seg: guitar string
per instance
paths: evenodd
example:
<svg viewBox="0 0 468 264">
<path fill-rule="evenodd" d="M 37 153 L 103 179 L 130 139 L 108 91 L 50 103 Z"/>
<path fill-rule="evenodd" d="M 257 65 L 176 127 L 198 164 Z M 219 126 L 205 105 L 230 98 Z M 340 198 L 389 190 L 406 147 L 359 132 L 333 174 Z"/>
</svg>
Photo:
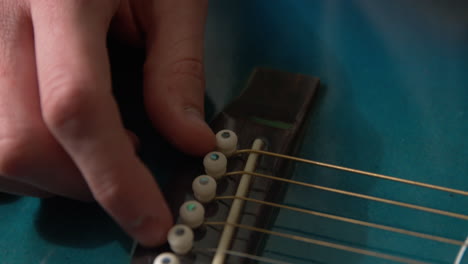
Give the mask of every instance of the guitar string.
<svg viewBox="0 0 468 264">
<path fill-rule="evenodd" d="M 468 196 L 468 191 L 465 191 L 446 187 L 424 183 L 415 181 L 398 178 L 381 174 L 364 171 L 341 166 L 325 163 L 297 157 L 276 153 L 262 150 L 242 149 L 243 150 L 238 150 L 232 155 L 236 155 L 246 153 L 254 153 L 282 158 L 304 163 L 325 167 L 354 173 L 387 180 L 408 184 L 426 188 L 428 188 L 446 192 Z"/>
<path fill-rule="evenodd" d="M 372 196 L 355 193 L 317 185 L 273 176 L 255 172 L 237 171 L 225 173 L 225 176 L 230 176 L 248 174 L 253 176 L 275 180 L 302 186 L 341 194 L 354 197 L 370 200 L 378 202 L 390 204 L 402 207 L 410 208 L 416 210 L 447 216 L 464 220 L 468 220 L 468 215 L 461 214 L 432 208 L 411 204 Z"/>
<path fill-rule="evenodd" d="M 252 260 L 270 263 L 271 264 L 293 264 L 291 263 L 282 261 L 269 258 L 250 254 L 231 250 L 223 250 L 222 252 L 225 254 L 239 257 L 246 258 Z M 200 251 L 216 253 L 219 250 L 216 248 L 194 248 L 193 251 Z"/>
<path fill-rule="evenodd" d="M 320 216 L 352 223 L 381 229 L 445 243 L 463 246 L 466 246 L 464 242 L 452 239 L 391 227 L 353 219 L 336 216 L 284 205 L 271 203 L 263 201 L 242 197 L 230 196 L 221 196 L 216 198 L 217 200 L 228 199 L 241 199 L 245 201 L 258 202 L 258 203 Z M 390 255 L 363 249 L 355 248 L 343 245 L 297 236 L 239 224 L 224 222 L 206 222 L 207 225 L 229 225 L 235 227 L 282 237 L 333 248 L 370 256 L 406 263 L 426 263 L 419 261 Z M 278 157 L 315 165 L 356 173 L 373 177 L 404 183 L 437 190 L 464 195 L 468 195 L 468 192 L 445 187 L 397 178 L 380 174 L 367 172 L 335 165 L 275 153 L 259 150 L 246 149 L 237 151 L 233 154 L 253 153 Z M 230 172 L 225 175 L 235 175 L 248 174 L 254 176 L 267 178 L 275 180 L 281 180 L 291 183 L 324 190 L 337 192 L 343 194 L 406 207 L 419 210 L 440 214 L 468 220 L 468 216 L 440 210 L 410 204 L 364 195 L 358 194 L 310 184 L 253 172 Z M 239 255 L 246 255 L 247 258 L 252 257 L 257 259 L 261 257 L 239 252 L 234 252 L 230 252 Z"/>
<path fill-rule="evenodd" d="M 429 264 L 429 263 L 407 258 L 392 255 L 359 248 L 344 245 L 300 236 L 284 233 L 269 230 L 251 226 L 241 224 L 237 224 L 226 222 L 205 222 L 205 225 L 218 226 L 224 226 L 229 225 L 234 227 L 262 233 L 270 235 L 276 236 L 307 243 L 340 250 L 373 257 L 389 260 L 402 263 L 413 264 Z"/>
<path fill-rule="evenodd" d="M 311 210 L 294 207 L 265 201 L 250 198 L 246 197 L 232 196 L 219 196 L 214 198 L 217 200 L 229 200 L 238 199 L 246 201 L 265 205 L 273 207 L 286 209 L 321 217 L 340 221 L 355 224 L 384 230 L 392 232 L 399 233 L 407 235 L 440 242 L 459 246 L 463 246 L 465 242 L 453 239 L 417 232 L 412 231 L 379 224 L 363 221 L 353 219 L 330 214 L 323 213 Z"/>
</svg>

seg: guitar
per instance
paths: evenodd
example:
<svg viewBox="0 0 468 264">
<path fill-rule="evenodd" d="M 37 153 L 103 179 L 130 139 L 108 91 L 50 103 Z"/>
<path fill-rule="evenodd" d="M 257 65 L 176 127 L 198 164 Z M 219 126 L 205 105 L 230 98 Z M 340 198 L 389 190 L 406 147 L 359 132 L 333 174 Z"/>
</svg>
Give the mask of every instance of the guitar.
<svg viewBox="0 0 468 264">
<path fill-rule="evenodd" d="M 326 169 L 310 173 L 316 178 L 329 177 L 330 170 L 345 182 L 357 176 L 347 175 L 352 173 L 367 177 L 358 181 L 378 180 L 388 185 L 396 185 L 410 190 L 419 188 L 435 195 L 447 194 L 467 200 L 467 191 L 399 178 L 291 156 L 296 153 L 302 137 L 304 122 L 319 84 L 319 79 L 308 76 L 266 69 L 256 69 L 250 79 L 247 89 L 212 122 L 212 129 L 217 132 L 218 151 L 210 153 L 201 161 L 180 160 L 181 170 L 175 171 L 168 192 L 168 199 L 178 222 L 168 233 L 168 246 L 155 249 L 137 248 L 132 263 L 176 264 L 181 263 L 257 263 L 257 261 L 271 263 L 322 263 L 318 260 L 358 263 L 363 260 L 403 263 L 434 263 L 435 257 L 444 258 L 452 256 L 451 251 L 458 250 L 454 263 L 461 263 L 468 242 L 436 234 L 445 230 L 422 232 L 406 219 L 400 219 L 395 225 L 385 224 L 387 215 L 382 219 L 371 221 L 365 216 L 355 217 L 357 207 L 352 208 L 354 212 L 342 207 L 330 208 L 333 200 L 351 203 L 358 206 L 375 205 L 400 215 L 405 215 L 410 219 L 422 216 L 438 219 L 447 225 L 466 225 L 468 215 L 434 208 L 377 195 L 364 194 L 312 182 L 317 180 L 294 174 L 299 171 L 291 162 L 298 162 Z M 400 248 L 399 243 L 415 243 L 447 250 L 438 256 L 427 256 L 410 248 Z M 381 242 L 370 241 L 365 234 L 375 232 L 389 240 Z M 301 193 L 300 201 L 293 202 L 296 193 Z M 315 201 L 312 197 L 319 194 Z"/>
<path fill-rule="evenodd" d="M 467 100 L 468 96 L 467 1 L 307 1 L 265 1 L 211 1 L 207 26 L 206 61 L 207 87 L 213 113 L 219 113 L 237 96 L 254 68 L 260 66 L 321 78 L 321 85 L 314 97 L 296 157 L 462 190 L 468 190 L 468 143 Z M 8 199 L 1 199 L 0 228 L 6 239 L 0 240 L 0 263 L 84 263 L 129 263 L 131 252 L 128 239 L 100 210 L 73 203 L 41 202 L 35 199 Z M 461 246 L 446 244 L 366 227 L 361 227 L 281 209 L 268 230 L 338 243 L 431 263 L 454 263 Z M 468 234 L 465 221 L 397 207 L 289 184 L 285 185 L 285 192 L 280 202 L 286 205 L 324 212 L 463 241 Z M 287 178 L 303 182 L 395 200 L 467 215 L 467 200 L 462 196 L 373 178 L 356 174 L 293 162 L 293 171 Z M 261 245 L 260 256 L 288 263 L 395 263 L 392 261 L 267 235 L 270 239 Z M 173 175 L 172 171 L 159 169 L 163 155 L 153 156 L 149 166 L 157 169 L 156 175 Z M 164 177 L 159 177 L 161 184 L 165 184 Z M 467 263 L 466 256 L 461 263 Z"/>
</svg>

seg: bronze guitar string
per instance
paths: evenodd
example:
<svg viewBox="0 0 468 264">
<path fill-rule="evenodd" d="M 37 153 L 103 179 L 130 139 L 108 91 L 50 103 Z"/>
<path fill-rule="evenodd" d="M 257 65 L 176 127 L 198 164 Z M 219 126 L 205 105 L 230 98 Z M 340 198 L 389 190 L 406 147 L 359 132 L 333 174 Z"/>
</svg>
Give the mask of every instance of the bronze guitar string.
<svg viewBox="0 0 468 264">
<path fill-rule="evenodd" d="M 354 173 L 387 180 L 403 183 L 436 190 L 457 194 L 461 195 L 468 196 L 468 191 L 459 190 L 451 188 L 414 181 L 398 178 L 381 174 L 364 171 L 345 167 L 326 163 L 311 160 L 272 152 L 260 150 L 244 149 L 242 150 L 238 150 L 232 155 L 236 155 L 244 153 L 254 153 L 282 158 L 304 163 L 325 167 Z"/>
<path fill-rule="evenodd" d="M 357 220 L 353 219 L 330 214 L 323 213 L 311 210 L 294 207 L 281 204 L 264 201 L 245 197 L 233 196 L 219 196 L 214 199 L 219 200 L 227 200 L 238 199 L 246 201 L 270 206 L 299 212 L 335 220 L 365 226 L 407 235 L 425 239 L 458 246 L 463 246 L 465 242 L 453 239 L 417 232 L 412 231 L 369 222 Z"/>
<path fill-rule="evenodd" d="M 422 206 L 391 200 L 372 196 L 355 193 L 317 185 L 307 183 L 273 176 L 254 172 L 239 171 L 235 171 L 224 174 L 227 176 L 247 174 L 254 176 L 259 177 L 280 181 L 288 183 L 302 186 L 341 194 L 355 197 L 374 201 L 413 209 L 441 215 L 447 216 L 464 220 L 468 220 L 468 215 L 461 214 Z"/>
<path fill-rule="evenodd" d="M 429 263 L 407 258 L 392 255 L 373 251 L 329 242 L 319 240 L 300 236 L 288 234 L 250 226 L 240 224 L 236 224 L 227 222 L 205 222 L 204 225 L 221 226 L 225 226 L 227 225 L 252 231 L 290 239 L 307 243 L 336 249 L 373 257 L 389 260 L 402 263 L 413 264 L 429 264 Z"/>
<path fill-rule="evenodd" d="M 214 199 L 219 201 L 231 199 L 232 200 L 236 199 L 299 212 L 326 218 L 379 229 L 425 239 L 458 246 L 467 247 L 466 242 L 448 238 L 393 227 L 349 218 L 319 212 L 291 206 L 263 201 L 245 197 L 233 196 L 219 196 Z M 224 226 L 228 225 L 253 231 L 318 245 L 375 257 L 403 263 L 417 264 L 426 263 L 421 261 L 411 259 L 348 246 L 279 232 L 264 229 L 245 225 L 226 222 L 206 222 L 205 225 L 218 226 Z M 437 209 L 370 196 L 302 182 L 254 172 L 238 171 L 225 173 L 226 176 L 230 176 L 246 174 L 250 175 L 307 187 L 375 201 L 432 213 L 456 218 L 464 220 L 468 220 L 468 215 L 460 214 Z M 253 153 L 272 156 L 320 166 L 364 175 L 368 176 L 421 187 L 452 193 L 467 196 L 468 192 L 464 191 L 440 186 L 397 178 L 385 175 L 358 170 L 340 166 L 300 158 L 261 150 L 244 149 L 236 151 L 233 155 L 245 153 Z M 234 255 L 252 259 L 260 260 L 261 257 L 240 252 L 226 251 L 226 254 Z"/>
</svg>

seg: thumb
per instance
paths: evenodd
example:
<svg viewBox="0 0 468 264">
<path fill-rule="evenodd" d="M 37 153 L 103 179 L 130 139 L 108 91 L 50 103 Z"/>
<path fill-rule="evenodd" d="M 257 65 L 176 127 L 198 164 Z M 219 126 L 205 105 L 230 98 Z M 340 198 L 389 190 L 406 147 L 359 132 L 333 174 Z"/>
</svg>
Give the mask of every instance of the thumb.
<svg viewBox="0 0 468 264">
<path fill-rule="evenodd" d="M 203 61 L 204 30 L 207 7 L 207 1 L 177 0 L 156 1 L 151 11 L 144 19 L 144 25 L 147 36 L 147 55 L 144 72 L 145 92 L 145 102 L 148 113 L 157 129 L 173 144 L 181 150 L 191 155 L 202 155 L 214 149 L 215 143 L 215 135 L 204 120 L 204 95 L 205 85 Z"/>
</svg>

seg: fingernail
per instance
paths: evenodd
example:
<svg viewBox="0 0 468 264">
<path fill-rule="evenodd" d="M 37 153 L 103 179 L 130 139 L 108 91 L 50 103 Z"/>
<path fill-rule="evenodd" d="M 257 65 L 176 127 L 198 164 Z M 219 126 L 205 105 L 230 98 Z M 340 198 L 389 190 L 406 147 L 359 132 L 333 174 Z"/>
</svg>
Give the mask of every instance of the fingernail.
<svg viewBox="0 0 468 264">
<path fill-rule="evenodd" d="M 184 109 L 183 114 L 183 120 L 180 120 L 185 124 L 180 124 L 181 128 L 182 126 L 186 130 L 178 133 L 179 137 L 174 141 L 177 146 L 182 150 L 187 153 L 191 155 L 199 156 L 203 156 L 210 151 L 214 150 L 216 143 L 215 136 L 210 127 L 203 116 L 203 112 L 196 108 L 192 107 L 188 107 Z"/>
<path fill-rule="evenodd" d="M 189 118 L 196 121 L 197 122 L 199 122 L 204 125 L 207 125 L 203 115 L 202 116 L 202 112 L 196 108 L 192 107 L 188 107 L 184 109 L 186 114 L 188 117 Z"/>
</svg>

